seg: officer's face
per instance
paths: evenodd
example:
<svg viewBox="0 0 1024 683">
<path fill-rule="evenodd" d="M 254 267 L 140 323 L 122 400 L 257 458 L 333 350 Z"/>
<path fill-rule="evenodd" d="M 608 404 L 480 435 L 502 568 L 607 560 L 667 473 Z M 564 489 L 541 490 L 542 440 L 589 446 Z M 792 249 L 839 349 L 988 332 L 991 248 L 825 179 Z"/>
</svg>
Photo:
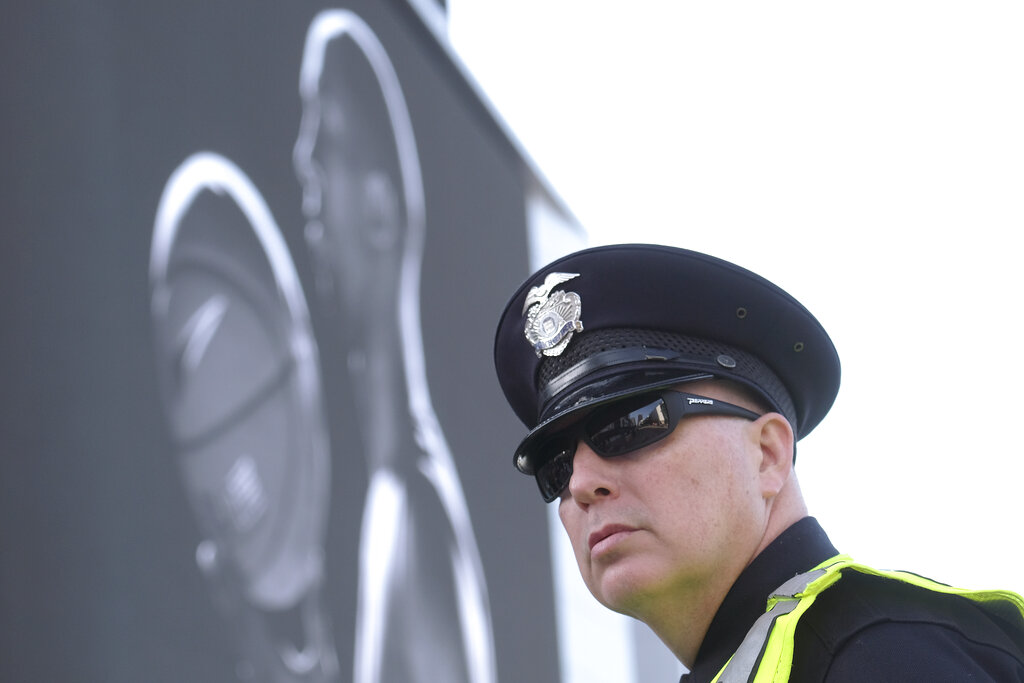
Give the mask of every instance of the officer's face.
<svg viewBox="0 0 1024 683">
<path fill-rule="evenodd" d="M 651 609 L 675 609 L 672 605 L 725 591 L 761 547 L 768 521 L 768 506 L 761 492 L 759 423 L 740 418 L 709 416 L 684 419 L 671 436 L 642 450 L 603 460 L 581 442 L 574 458 L 572 478 L 559 503 L 559 514 L 573 546 L 582 575 L 593 595 L 610 609 L 647 618 Z M 728 401 L 738 400 L 713 382 L 686 385 L 684 390 Z"/>
</svg>

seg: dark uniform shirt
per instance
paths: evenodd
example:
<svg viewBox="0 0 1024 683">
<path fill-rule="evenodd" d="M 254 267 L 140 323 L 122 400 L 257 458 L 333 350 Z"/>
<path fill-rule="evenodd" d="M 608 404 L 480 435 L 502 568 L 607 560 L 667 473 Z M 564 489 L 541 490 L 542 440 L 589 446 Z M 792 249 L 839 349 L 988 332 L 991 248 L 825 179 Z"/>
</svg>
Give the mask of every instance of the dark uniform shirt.
<svg viewBox="0 0 1024 683">
<path fill-rule="evenodd" d="M 1021 631 L 982 610 L 973 601 L 847 570 L 836 584 L 825 590 L 797 624 L 791 682 L 864 683 L 900 682 L 957 683 L 968 681 L 1024 683 L 1024 646 Z M 754 621 L 765 611 L 768 595 L 785 581 L 839 554 L 815 519 L 808 517 L 791 526 L 765 549 L 738 578 L 718 610 L 701 645 L 692 672 L 683 675 L 680 683 L 705 683 L 712 680 L 740 644 Z"/>
</svg>

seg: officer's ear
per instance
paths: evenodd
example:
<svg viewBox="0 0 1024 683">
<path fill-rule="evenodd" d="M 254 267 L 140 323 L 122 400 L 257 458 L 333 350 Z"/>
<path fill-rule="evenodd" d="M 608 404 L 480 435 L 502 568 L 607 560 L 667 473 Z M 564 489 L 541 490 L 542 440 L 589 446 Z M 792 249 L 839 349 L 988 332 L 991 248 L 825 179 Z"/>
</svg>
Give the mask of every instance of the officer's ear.
<svg viewBox="0 0 1024 683">
<path fill-rule="evenodd" d="M 762 496 L 766 499 L 773 498 L 780 492 L 792 473 L 794 456 L 794 434 L 791 426 L 786 418 L 778 413 L 771 412 L 763 415 L 751 425 L 757 433 L 761 456 L 759 472 Z"/>
</svg>

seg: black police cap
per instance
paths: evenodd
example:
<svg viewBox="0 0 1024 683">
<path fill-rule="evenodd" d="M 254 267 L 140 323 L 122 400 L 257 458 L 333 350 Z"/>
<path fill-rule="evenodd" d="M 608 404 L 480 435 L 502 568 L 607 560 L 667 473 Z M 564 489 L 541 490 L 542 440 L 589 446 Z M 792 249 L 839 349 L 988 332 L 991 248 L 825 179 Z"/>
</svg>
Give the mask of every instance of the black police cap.
<svg viewBox="0 0 1024 683">
<path fill-rule="evenodd" d="M 575 421 L 595 407 L 623 397 L 692 380 L 707 378 L 729 379 L 749 388 L 789 420 L 798 438 L 808 435 L 828 412 L 839 390 L 840 364 L 833 342 L 812 314 L 793 297 L 764 278 L 722 259 L 684 249 L 657 245 L 633 244 L 590 248 L 558 259 L 529 278 L 510 300 L 500 320 L 495 339 L 495 364 L 500 384 L 513 410 L 531 431 L 516 450 L 516 467 L 531 474 L 535 465 L 524 454 L 536 440 Z"/>
</svg>

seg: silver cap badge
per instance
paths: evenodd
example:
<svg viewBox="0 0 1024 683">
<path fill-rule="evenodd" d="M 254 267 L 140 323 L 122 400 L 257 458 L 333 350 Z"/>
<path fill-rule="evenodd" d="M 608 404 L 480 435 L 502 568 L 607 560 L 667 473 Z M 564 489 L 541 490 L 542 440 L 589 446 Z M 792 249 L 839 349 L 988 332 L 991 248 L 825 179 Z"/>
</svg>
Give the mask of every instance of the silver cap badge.
<svg viewBox="0 0 1024 683">
<path fill-rule="evenodd" d="M 551 291 L 555 286 L 579 276 L 573 273 L 550 273 L 546 277 L 542 285 L 534 287 L 529 291 L 524 303 L 523 312 L 527 317 L 524 331 L 526 338 L 533 347 L 537 355 L 557 356 L 562 353 L 575 333 L 583 330 L 581 319 L 581 300 L 577 292 Z"/>
</svg>

